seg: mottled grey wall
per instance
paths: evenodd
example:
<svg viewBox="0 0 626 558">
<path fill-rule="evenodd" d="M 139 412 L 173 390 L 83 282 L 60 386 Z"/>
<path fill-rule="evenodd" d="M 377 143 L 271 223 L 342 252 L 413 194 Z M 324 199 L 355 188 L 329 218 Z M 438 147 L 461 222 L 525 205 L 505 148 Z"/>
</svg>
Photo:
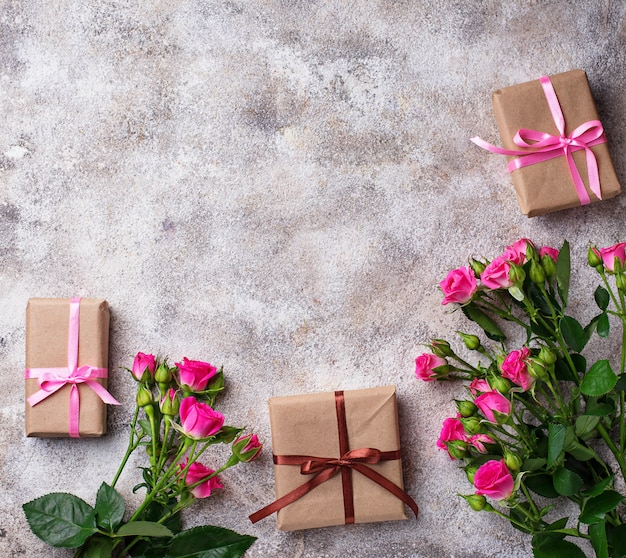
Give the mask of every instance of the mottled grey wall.
<svg viewBox="0 0 626 558">
<path fill-rule="evenodd" d="M 20 504 L 49 491 L 70 491 L 92 502 L 100 482 L 111 478 L 124 449 L 135 388 L 119 367 L 128 366 L 137 350 L 209 360 L 225 366 L 229 387 L 221 407 L 231 423 L 244 423 L 258 432 L 268 445 L 263 459 L 224 475 L 225 490 L 186 514 L 186 525 L 212 522 L 260 537 L 248 556 L 474 558 L 531 556 L 529 540 L 492 515 L 473 513 L 455 493 L 470 491 L 463 474 L 434 444 L 442 420 L 454 412 L 453 398 L 462 395 L 461 386 L 420 384 L 413 377 L 413 359 L 430 336 L 453 337 L 455 329 L 468 329 L 459 315 L 442 311 L 437 281 L 472 255 L 498 256 L 505 245 L 523 236 L 558 246 L 566 236 L 573 248 L 575 311 L 583 314 L 595 279 L 584 263 L 589 242 L 607 245 L 626 238 L 623 198 L 530 220 L 519 213 L 503 158 L 483 152 L 468 141 L 477 134 L 492 142 L 498 140 L 489 97 L 493 89 L 574 68 L 586 68 L 621 179 L 626 179 L 625 2 L 384 0 L 232 1 L 173 0 L 148 2 L 0 0 L 0 372 L 3 386 L 0 413 L 0 552 L 4 556 L 72 556 L 70 551 L 50 551 L 28 531 Z M 419 521 L 341 527 L 286 534 L 276 531 L 273 518 L 251 526 L 246 515 L 273 500 L 268 396 L 391 384 L 398 387 L 407 490 L 421 505 Z M 23 438 L 24 309 L 29 296 L 103 296 L 111 303 L 111 390 L 125 405 L 110 411 L 108 436 L 100 440 L 40 440 Z M 129 495 L 137 477 L 131 469 L 118 485 Z"/>
</svg>

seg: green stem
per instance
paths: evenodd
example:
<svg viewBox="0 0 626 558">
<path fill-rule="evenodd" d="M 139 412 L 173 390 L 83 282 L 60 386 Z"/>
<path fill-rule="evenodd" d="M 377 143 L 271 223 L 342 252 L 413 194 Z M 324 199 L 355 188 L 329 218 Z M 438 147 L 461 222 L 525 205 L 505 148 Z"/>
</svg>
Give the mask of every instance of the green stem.
<svg viewBox="0 0 626 558">
<path fill-rule="evenodd" d="M 134 450 L 138 447 L 139 443 L 143 437 L 143 435 L 138 437 L 138 438 L 135 444 L 135 436 L 136 430 L 135 430 L 139 412 L 139 408 L 140 407 L 136 406 L 134 415 L 131 424 L 130 428 L 130 432 L 129 443 L 125 454 L 123 458 L 111 484 L 111 487 L 115 487 L 116 484 L 122 472 L 125 467 L 130 456 Z"/>
<path fill-rule="evenodd" d="M 600 422 L 597 426 L 597 430 L 604 441 L 615 457 L 617 461 L 621 471 L 623 479 L 626 479 L 626 462 L 624 459 L 624 457 L 610 437 L 603 425 Z"/>
</svg>

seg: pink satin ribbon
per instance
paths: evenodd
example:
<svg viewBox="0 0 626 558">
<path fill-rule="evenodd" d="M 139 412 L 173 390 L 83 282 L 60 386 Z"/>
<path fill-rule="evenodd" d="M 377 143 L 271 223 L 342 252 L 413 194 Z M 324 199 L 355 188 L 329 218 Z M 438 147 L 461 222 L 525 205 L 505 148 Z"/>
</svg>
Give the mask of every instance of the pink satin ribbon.
<svg viewBox="0 0 626 558">
<path fill-rule="evenodd" d="M 40 390 L 29 397 L 27 401 L 33 407 L 68 384 L 71 385 L 69 408 L 69 436 L 75 438 L 79 437 L 80 398 L 78 384 L 85 383 L 107 404 L 121 405 L 96 379 L 108 377 L 108 370 L 104 368 L 98 368 L 87 365 L 78 367 L 79 324 L 80 320 L 80 298 L 72 298 L 70 304 L 70 313 L 68 337 L 68 362 L 67 367 L 44 368 L 31 368 L 25 370 L 25 378 L 37 378 Z"/>
<path fill-rule="evenodd" d="M 594 154 L 589 147 L 607 142 L 601 122 L 597 120 L 590 120 L 580 125 L 568 135 L 565 134 L 565 120 L 557 97 L 552 84 L 548 76 L 544 76 L 539 79 L 542 86 L 552 116 L 560 135 L 556 136 L 543 132 L 527 129 L 519 129 L 513 139 L 514 143 L 522 149 L 518 150 L 504 149 L 490 144 L 477 137 L 471 138 L 472 142 L 493 153 L 517 157 L 508 163 L 509 172 L 531 165 L 562 156 L 566 157 L 571 176 L 581 205 L 586 205 L 590 203 L 590 199 L 581 176 L 573 159 L 572 153 L 581 149 L 585 149 L 590 189 L 598 198 L 602 200 L 597 161 Z"/>
</svg>

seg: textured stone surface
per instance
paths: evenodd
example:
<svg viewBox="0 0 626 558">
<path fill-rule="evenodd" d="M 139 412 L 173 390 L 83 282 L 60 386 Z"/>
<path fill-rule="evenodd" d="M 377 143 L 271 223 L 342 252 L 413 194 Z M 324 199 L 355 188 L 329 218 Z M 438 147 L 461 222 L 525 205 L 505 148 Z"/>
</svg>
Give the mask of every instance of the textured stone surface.
<svg viewBox="0 0 626 558">
<path fill-rule="evenodd" d="M 420 384 L 413 377 L 413 359 L 430 336 L 453 338 L 455 330 L 468 328 L 459 315 L 442 312 L 437 284 L 450 268 L 463 264 L 469 255 L 495 256 L 518 237 L 530 237 L 544 245 L 571 241 L 576 266 L 573 311 L 585 316 L 595 279 L 584 263 L 589 242 L 607 245 L 626 239 L 623 198 L 530 220 L 519 213 L 503 159 L 480 150 L 467 140 L 474 135 L 498 141 L 489 98 L 493 89 L 574 68 L 586 68 L 611 145 L 618 174 L 624 181 L 626 6 L 623 2 L 451 1 L 228 1 L 172 0 L 167 2 L 3 0 L 0 4 L 0 371 L 3 388 L 0 437 L 0 551 L 3 556 L 71 556 L 71 551 L 50 551 L 28 531 L 20 504 L 49 491 L 70 491 L 92 502 L 101 480 L 110 480 L 125 447 L 135 388 L 123 371 L 137 350 L 209 360 L 225 366 L 229 387 L 221 406 L 231 423 L 246 423 L 267 442 L 264 458 L 224 475 L 226 489 L 186 515 L 186 524 L 215 523 L 259 537 L 248 556 L 334 557 L 345 556 L 482 558 L 531 555 L 529 540 L 493 515 L 473 513 L 455 494 L 470 491 L 461 471 L 433 446 L 443 419 L 454 412 L 453 399 L 462 393 L 460 386 Z M 268 396 L 390 384 L 398 386 L 406 487 L 422 507 L 419 521 L 332 528 L 285 534 L 277 531 L 272 518 L 251 527 L 246 516 L 274 498 L 267 400 Z M 110 411 L 108 436 L 99 440 L 27 440 L 23 434 L 24 309 L 29 296 L 104 296 L 111 303 L 111 390 L 125 405 Z M 129 496 L 138 476 L 130 469 L 118 486 Z"/>
</svg>

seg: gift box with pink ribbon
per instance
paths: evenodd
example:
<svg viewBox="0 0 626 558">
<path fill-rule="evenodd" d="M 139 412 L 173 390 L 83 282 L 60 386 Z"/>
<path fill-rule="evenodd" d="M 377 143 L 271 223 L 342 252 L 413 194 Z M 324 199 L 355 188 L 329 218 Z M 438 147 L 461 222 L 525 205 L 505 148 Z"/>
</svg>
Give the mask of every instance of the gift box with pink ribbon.
<svg viewBox="0 0 626 558">
<path fill-rule="evenodd" d="M 48 437 L 101 437 L 106 431 L 106 404 L 119 404 L 107 390 L 108 360 L 109 310 L 107 301 L 99 299 L 66 299 L 34 298 L 29 300 L 26 313 L 26 402 L 25 419 L 27 436 Z"/>
<path fill-rule="evenodd" d="M 531 217 L 611 198 L 619 194 L 621 189 L 615 173 L 603 127 L 600 121 L 586 75 L 582 69 L 567 72 L 504 88 L 494 92 L 492 97 L 493 109 L 504 147 L 492 145 L 475 136 L 471 141 L 491 152 L 507 156 L 519 205 L 523 213 Z"/>
<path fill-rule="evenodd" d="M 250 516 L 251 521 L 256 522 L 276 512 L 278 528 L 285 531 L 335 525 L 407 519 L 405 504 L 417 515 L 417 505 L 403 489 L 402 467 L 395 390 L 393 386 L 271 398 L 269 402 L 277 500 Z"/>
</svg>

